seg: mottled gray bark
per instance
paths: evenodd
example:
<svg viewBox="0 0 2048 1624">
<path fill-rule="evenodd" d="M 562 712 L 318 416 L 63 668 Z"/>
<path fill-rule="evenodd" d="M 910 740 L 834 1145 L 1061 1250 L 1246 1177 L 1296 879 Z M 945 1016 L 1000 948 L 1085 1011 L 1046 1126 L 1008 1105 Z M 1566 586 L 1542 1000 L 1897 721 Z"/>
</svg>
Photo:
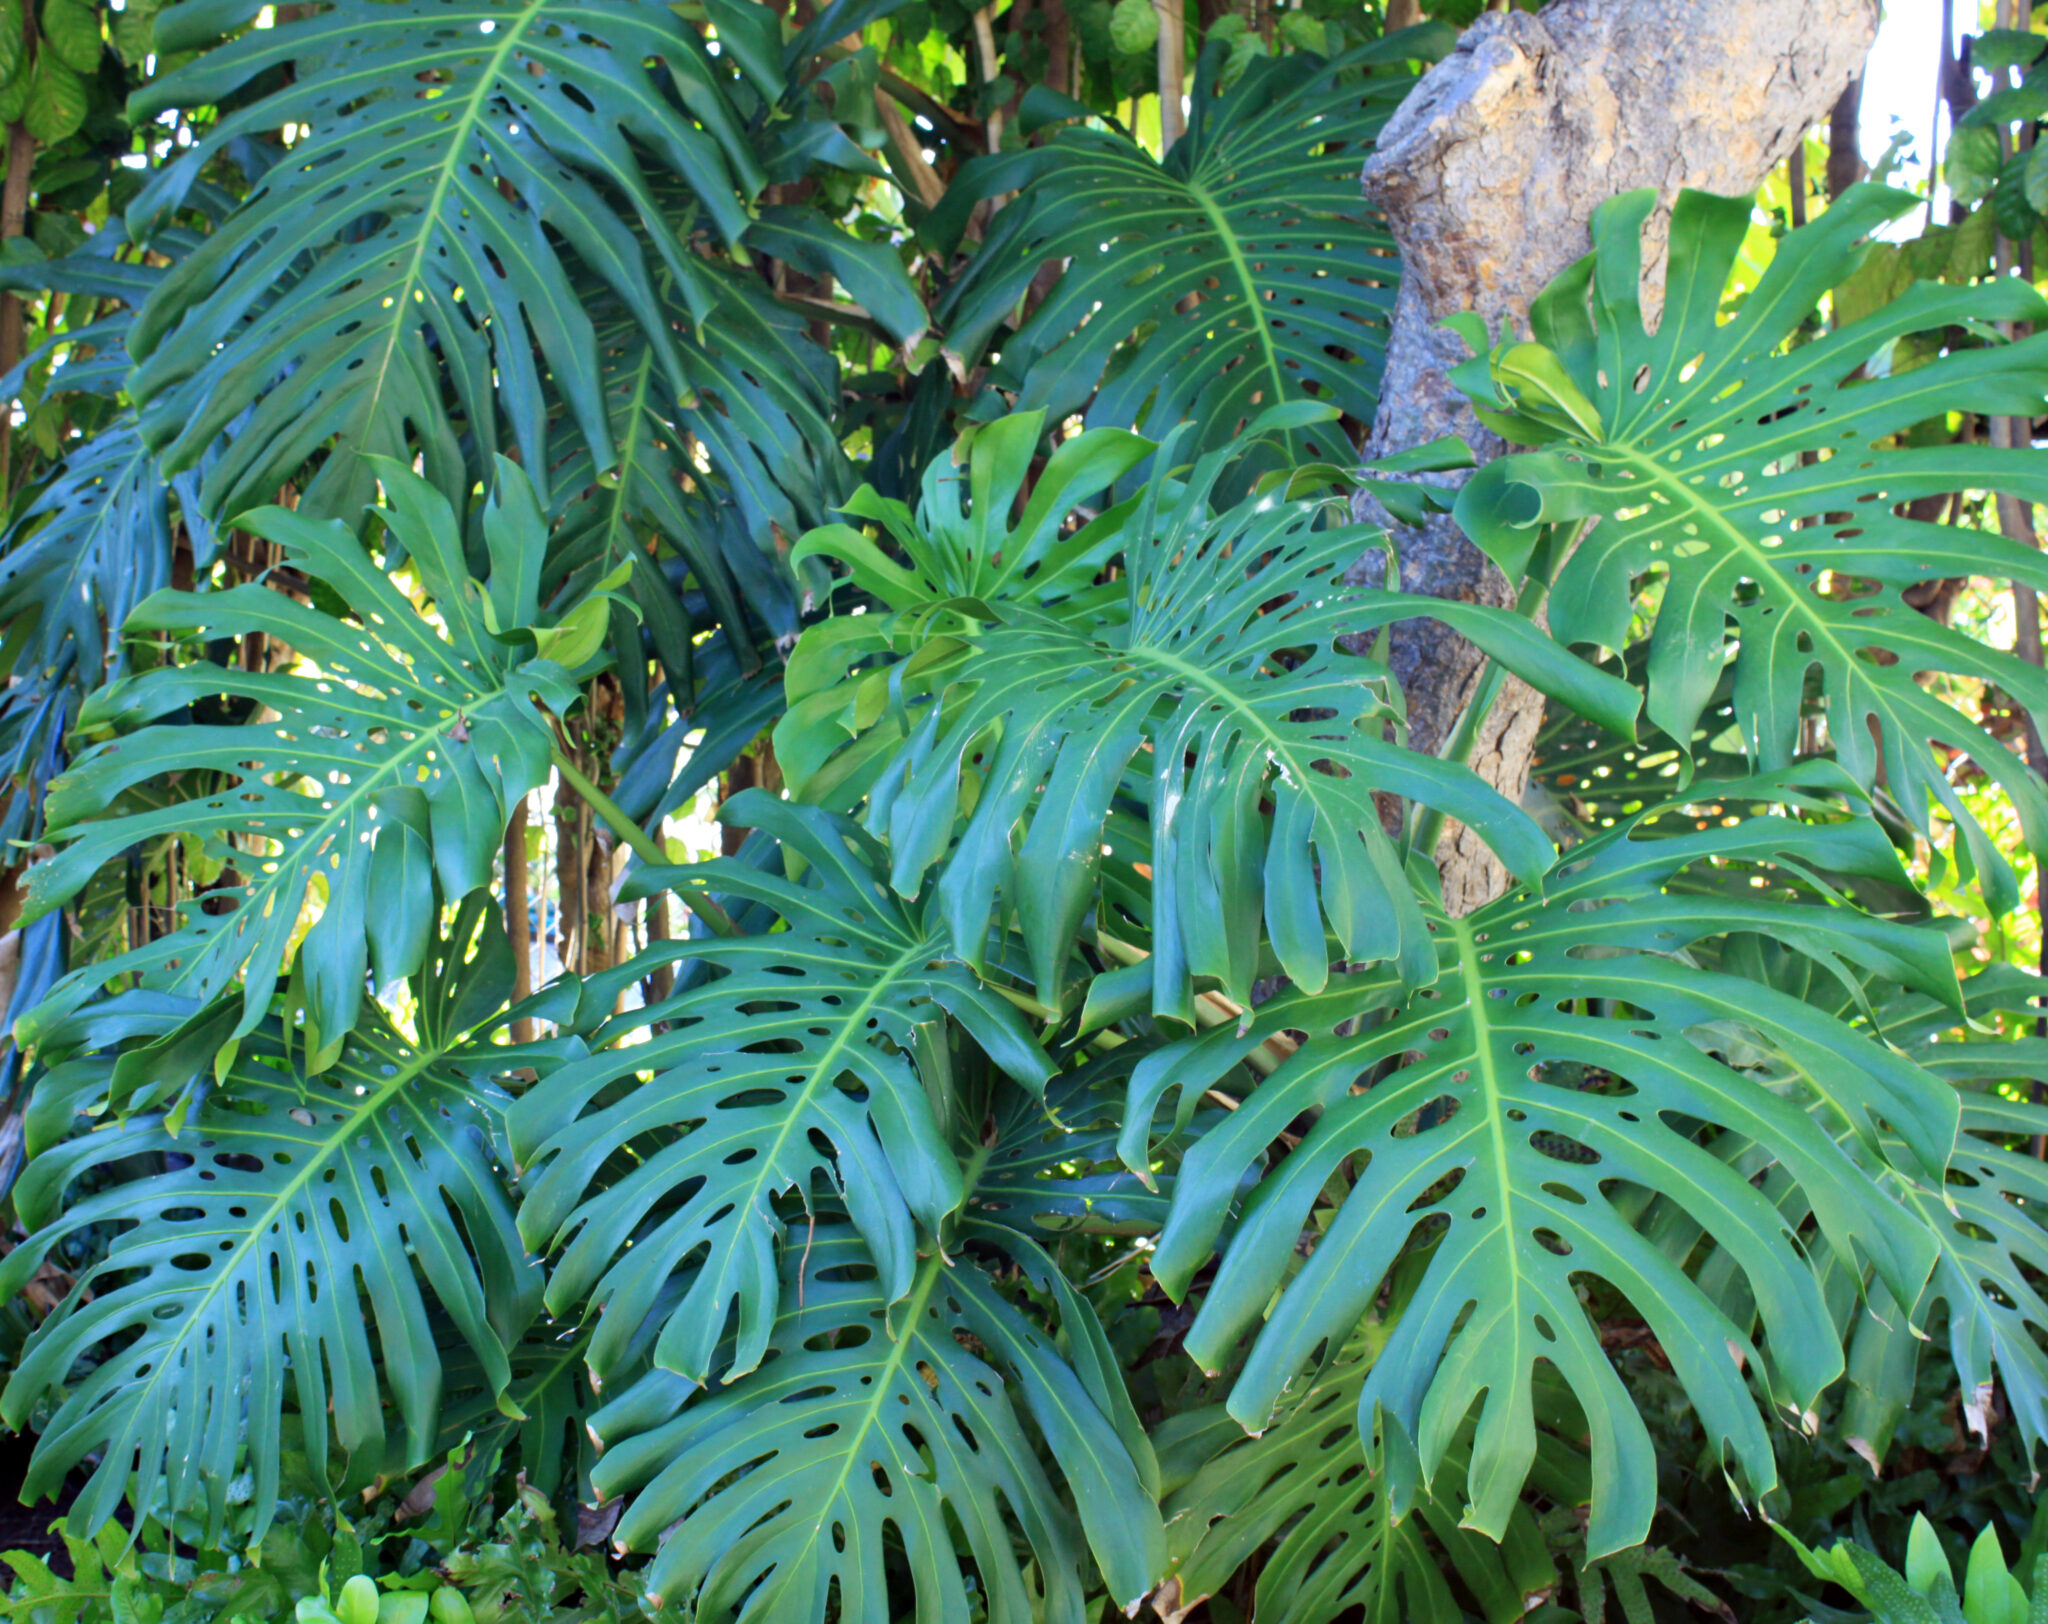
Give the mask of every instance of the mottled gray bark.
<svg viewBox="0 0 2048 1624">
<path fill-rule="evenodd" d="M 1374 457 L 1458 433 L 1485 462 L 1506 448 L 1472 416 L 1446 374 L 1467 356 L 1463 343 L 1437 325 L 1448 313 L 1476 310 L 1494 332 L 1523 331 L 1531 299 L 1588 248 L 1587 222 L 1599 202 L 1629 188 L 1748 192 L 1824 117 L 1861 69 L 1878 21 L 1876 0 L 1559 0 L 1539 13 L 1487 13 L 1422 80 L 1392 117 L 1363 173 L 1366 195 L 1387 215 L 1404 263 L 1379 406 L 1366 454 Z M 1454 728 L 1480 673 L 1478 652 L 1434 623 L 1414 620 L 1394 629 L 1391 661 L 1409 699 L 1412 743 L 1435 752 Z M 1396 532 L 1406 590 L 1467 601 L 1510 606 L 1516 591 L 1445 519 Z M 1541 713 L 1540 695 L 1512 681 L 1482 728 L 1474 766 L 1511 797 L 1522 793 Z M 1460 914 L 1499 893 L 1507 875 L 1469 832 L 1450 824 L 1438 849 L 1448 904 Z M 1662 253 L 1652 244 L 1645 310 L 1659 306 Z M 1367 498 L 1359 517 L 1386 523 Z"/>
</svg>

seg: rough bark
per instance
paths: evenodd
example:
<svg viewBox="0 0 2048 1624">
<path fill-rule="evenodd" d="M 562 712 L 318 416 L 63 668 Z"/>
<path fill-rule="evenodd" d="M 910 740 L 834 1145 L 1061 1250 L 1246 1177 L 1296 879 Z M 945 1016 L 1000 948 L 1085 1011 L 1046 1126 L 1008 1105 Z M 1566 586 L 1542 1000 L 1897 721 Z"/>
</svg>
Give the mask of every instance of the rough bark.
<svg viewBox="0 0 2048 1624">
<path fill-rule="evenodd" d="M 1446 374 L 1467 355 L 1462 342 L 1438 326 L 1444 315 L 1472 309 L 1495 331 L 1522 331 L 1533 296 L 1588 248 L 1587 222 L 1597 203 L 1621 191 L 1652 185 L 1670 199 L 1683 187 L 1731 194 L 1751 190 L 1832 107 L 1861 68 L 1878 24 L 1876 0 L 1560 0 L 1540 13 L 1486 14 L 1394 113 L 1363 173 L 1366 196 L 1386 213 L 1404 265 L 1369 458 L 1458 433 L 1484 462 L 1506 448 L 1476 422 Z M 1433 752 L 1452 731 L 1480 672 L 1477 651 L 1431 622 L 1416 620 L 1394 629 L 1391 662 L 1408 695 L 1412 744 Z M 1442 518 L 1420 529 L 1397 529 L 1404 588 L 1415 593 L 1508 606 L 1516 590 Z M 1511 797 L 1522 793 L 1541 713 L 1540 696 L 1512 681 L 1482 728 L 1474 766 Z M 1438 849 L 1449 905 L 1460 913 L 1499 893 L 1507 876 L 1469 833 L 1450 824 Z M 1645 309 L 1657 308 L 1662 254 L 1652 244 Z M 1360 517 L 1386 522 L 1369 504 Z"/>
</svg>

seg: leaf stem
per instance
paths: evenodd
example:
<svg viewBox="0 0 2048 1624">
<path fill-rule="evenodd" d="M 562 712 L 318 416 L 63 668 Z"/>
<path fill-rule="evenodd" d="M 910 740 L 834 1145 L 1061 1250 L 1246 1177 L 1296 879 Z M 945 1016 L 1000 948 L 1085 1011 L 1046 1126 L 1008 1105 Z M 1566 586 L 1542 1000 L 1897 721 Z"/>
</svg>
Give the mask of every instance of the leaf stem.
<svg viewBox="0 0 2048 1624">
<path fill-rule="evenodd" d="M 1024 1013 L 1048 1020 L 1059 1017 L 1063 1012 L 1016 989 L 992 980 L 983 980 L 983 985 Z"/>
<path fill-rule="evenodd" d="M 661 867 L 675 866 L 661 845 L 580 770 L 557 742 L 552 746 L 553 763 L 565 782 L 644 862 Z M 707 894 L 678 891 L 674 893 L 684 906 L 702 920 L 713 933 L 720 936 L 735 936 L 739 930 L 728 913 Z"/>
</svg>

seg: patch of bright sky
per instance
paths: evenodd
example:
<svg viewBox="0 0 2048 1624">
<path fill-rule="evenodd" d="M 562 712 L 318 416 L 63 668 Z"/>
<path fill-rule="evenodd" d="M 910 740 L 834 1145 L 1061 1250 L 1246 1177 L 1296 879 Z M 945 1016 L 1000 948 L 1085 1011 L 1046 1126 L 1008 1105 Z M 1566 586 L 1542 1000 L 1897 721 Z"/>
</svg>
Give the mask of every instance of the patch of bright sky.
<svg viewBox="0 0 2048 1624">
<path fill-rule="evenodd" d="M 1879 164 L 1897 136 L 1903 135 L 1902 159 L 1891 175 L 1892 184 L 1925 195 L 1930 184 L 1936 185 L 1937 218 L 1946 218 L 1945 190 L 1929 172 L 1936 138 L 1937 65 L 1941 57 L 1942 0 L 1887 0 L 1877 40 L 1867 63 L 1862 108 L 1861 147 L 1867 163 Z M 1955 38 L 1991 26 L 1991 7 L 1960 0 L 1954 6 Z M 1884 234 L 1901 238 L 1913 236 L 1927 217 L 1918 210 L 1897 222 Z M 1946 141 L 1946 112 L 1941 113 L 1940 139 Z"/>
</svg>

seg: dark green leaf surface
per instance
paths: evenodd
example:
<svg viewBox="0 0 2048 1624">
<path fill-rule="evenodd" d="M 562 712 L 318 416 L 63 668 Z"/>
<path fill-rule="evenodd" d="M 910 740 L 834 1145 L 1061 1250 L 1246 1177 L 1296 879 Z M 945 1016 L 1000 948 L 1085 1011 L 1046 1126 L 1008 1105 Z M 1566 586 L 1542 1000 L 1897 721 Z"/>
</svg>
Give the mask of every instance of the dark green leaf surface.
<svg viewBox="0 0 2048 1624">
<path fill-rule="evenodd" d="M 13 661 L 0 705 L 0 764 L 33 792 L 11 797 L 0 827 L 0 839 L 36 836 L 40 789 L 61 757 L 61 743 L 85 694 L 126 674 L 130 660 L 117 631 L 136 604 L 169 583 L 173 552 L 172 491 L 131 410 L 120 408 L 71 448 L 19 510 L 0 542 L 0 620 Z M 50 290 L 110 301 L 140 302 L 165 273 L 113 258 L 124 243 L 118 227 L 109 227 L 79 254 L 10 269 L 4 281 L 15 290 Z M 74 392 L 113 400 L 128 369 L 126 338 L 132 315 L 118 311 L 62 334 L 63 357 L 51 372 L 44 399 Z M 214 528 L 180 500 L 196 565 L 212 560 Z M 15 396 L 32 357 L 0 394 Z M 164 252 L 181 252 L 180 234 L 165 234 Z M 177 496 L 190 496 L 189 482 L 178 481 Z"/>
<path fill-rule="evenodd" d="M 908 350 L 922 337 L 929 323 L 924 306 L 902 267 L 896 249 L 888 243 L 867 244 L 850 235 L 818 211 L 787 206 L 764 208 L 748 233 L 749 244 L 812 274 L 835 279 L 890 337 Z"/>
<path fill-rule="evenodd" d="M 1657 836 L 1646 814 L 1570 854 L 1537 897 L 1522 888 L 1460 920 L 1431 912 L 1443 973 L 1434 986 L 1408 994 L 1385 968 L 1262 1004 L 1242 1034 L 1223 1028 L 1151 1057 L 1135 1071 L 1128 1122 L 1146 1122 L 1162 1090 L 1192 1100 L 1271 1034 L 1294 1029 L 1308 1041 L 1187 1154 L 1154 1265 L 1163 1283 L 1179 1292 L 1210 1255 L 1236 1180 L 1303 1111 L 1321 1115 L 1251 1197 L 1186 1344 L 1210 1368 L 1265 1317 L 1229 1409 L 1256 1428 L 1321 1341 L 1349 1334 L 1400 1257 L 1426 1247 L 1426 1267 L 1360 1401 L 1364 1430 L 1377 1405 L 1393 1451 L 1416 1450 L 1425 1482 L 1478 1401 L 1466 1524 L 1496 1536 L 1504 1531 L 1536 1449 L 1529 1385 L 1538 1360 L 1555 1366 L 1587 1412 L 1594 1472 L 1593 1555 L 1639 1541 L 1648 1529 L 1657 1482 L 1649 1437 L 1574 1288 L 1582 1274 L 1606 1281 L 1653 1327 L 1706 1432 L 1753 1493 L 1772 1485 L 1776 1468 L 1748 1379 L 1800 1411 L 1843 1369 L 1840 1343 L 1812 1268 L 1770 1203 L 1702 1142 L 1703 1125 L 1758 1145 L 1797 1181 L 1831 1245 L 1872 1265 L 1887 1288 L 1916 1298 L 1935 1247 L 1875 1174 L 1882 1126 L 1908 1169 L 1944 1168 L 1956 1133 L 1955 1096 L 1939 1078 L 1804 1001 L 1688 960 L 1693 944 L 1732 932 L 1763 931 L 1825 965 L 1862 966 L 1955 999 L 1945 939 L 1844 908 L 1681 888 L 1688 869 L 1723 867 L 1781 879 L 1807 868 L 1895 876 L 1897 857 L 1871 820 L 1811 823 L 1767 813 L 1778 802 L 1824 817 L 1830 804 L 1784 776 L 1752 785 L 1755 814 L 1699 828 Z M 1629 1186 L 1658 1191 L 1716 1237 L 1747 1276 L 1767 1333 L 1762 1349 L 1629 1220 Z M 1311 1258 L 1275 1300 L 1274 1286 L 1325 1183 L 1349 1166 L 1354 1182 Z M 1718 1057 L 1733 1033 L 1782 1059 L 1791 1086 L 1773 1087 Z M 1809 1099 L 1855 1143 L 1854 1157 L 1802 1107 Z M 1846 785 L 1837 770 L 1818 764 L 1807 781 Z M 1127 1132 L 1126 1158 L 1141 1166 L 1142 1135 Z"/>
<path fill-rule="evenodd" d="M 951 463 L 934 463 L 918 514 L 865 493 L 847 511 L 877 518 L 906 557 L 907 569 L 846 527 L 812 533 L 798 553 L 831 553 L 897 617 L 846 617 L 810 631 L 791 661 L 792 712 L 775 737 L 799 791 L 829 798 L 866 786 L 870 827 L 887 832 L 896 889 L 911 894 L 952 849 L 938 886 L 958 954 L 979 963 L 998 904 L 1015 909 L 1042 998 L 1058 998 L 1071 947 L 1095 901 L 1109 809 L 1121 793 L 1150 804 L 1155 1013 L 1190 1022 L 1193 977 L 1214 976 L 1236 1000 L 1248 1003 L 1262 921 L 1290 978 L 1313 990 L 1327 977 L 1326 917 L 1345 958 L 1394 961 L 1412 978 L 1436 973 L 1428 936 L 1372 797 L 1383 790 L 1444 808 L 1486 838 L 1514 871 L 1533 878 L 1553 855 L 1535 825 L 1467 769 L 1406 750 L 1385 737 L 1399 715 L 1384 667 L 1350 652 L 1340 638 L 1411 614 L 1413 599 L 1343 585 L 1343 571 L 1379 534 L 1343 524 L 1323 529 L 1324 505 L 1258 495 L 1216 514 L 1210 499 L 1244 447 L 1201 457 L 1184 480 L 1161 480 L 1064 540 L 1058 528 L 1071 500 L 1111 480 L 1149 447 L 1115 431 L 1082 434 L 1059 447 L 1014 528 L 1007 521 L 1036 442 L 1037 418 L 1019 415 L 979 432 L 969 457 L 970 511 Z M 1534 682 L 1624 729 L 1633 721 L 1634 691 L 1568 657 L 1520 619 L 1470 604 L 1431 609 Z M 853 660 L 890 643 L 901 660 L 837 678 Z M 1100 562 L 1121 552 L 1121 578 L 1095 587 Z M 1271 415 L 1275 428 L 1320 408 Z"/>
<path fill-rule="evenodd" d="M 1253 64 L 1231 91 L 1215 96 L 1209 76 L 1224 54 L 1205 53 L 1184 136 L 1160 162 L 1120 132 L 1067 125 L 1037 149 L 980 162 L 954 183 L 926 234 L 954 235 L 977 199 L 1017 191 L 938 314 L 950 348 L 970 363 L 999 350 L 998 384 L 1016 391 L 1017 410 L 1045 409 L 1053 421 L 1085 409 L 1089 425 L 1137 429 L 1156 438 L 1192 418 L 1207 450 L 1226 443 L 1265 408 L 1313 397 L 1333 403 L 1355 421 L 1371 422 L 1398 272 L 1392 239 L 1363 203 L 1357 176 L 1375 135 L 1414 82 L 1404 67 L 1411 55 L 1437 55 L 1412 38 L 1372 45 L 1331 63 L 1307 52 Z M 1295 424 L 1260 464 L 1342 458 L 1350 449 L 1334 423 Z M 1044 263 L 1065 260 L 1067 270 L 1017 332 L 1001 332 Z"/>
<path fill-rule="evenodd" d="M 133 114 L 225 101 L 284 62 L 294 68 L 158 174 L 131 211 L 139 227 L 178 203 L 217 148 L 288 123 L 306 132 L 219 230 L 171 274 L 136 326 L 134 393 L 170 467 L 184 467 L 244 410 L 254 408 L 205 486 L 206 507 L 227 517 L 266 499 L 330 442 L 343 453 L 308 493 L 315 511 L 351 519 L 369 492 L 363 452 L 412 460 L 416 440 L 428 476 L 452 498 L 467 493 L 464 457 L 444 394 L 443 366 L 465 429 L 486 452 L 499 445 L 498 411 L 537 481 L 546 465 L 546 370 L 602 469 L 615 460 L 593 332 L 568 253 L 631 309 L 672 399 L 688 394 L 691 379 L 652 281 L 658 263 L 698 320 L 712 313 L 706 278 L 653 192 L 664 175 L 685 181 L 711 226 L 735 241 L 760 178 L 702 37 L 656 0 L 342 0 L 312 16 L 247 33 L 150 84 Z M 158 50 L 207 41 L 228 21 L 216 0 L 188 0 L 158 16 Z"/>
<path fill-rule="evenodd" d="M 1961 1388 L 1974 1402 L 1995 1380 L 2032 1454 L 2048 1441 L 2048 1299 L 2041 1282 L 2048 1277 L 2048 1169 L 2032 1148 L 2048 1128 L 2048 1108 L 2004 1092 L 1972 1090 L 1961 1095 L 1961 1136 L 1947 1182 L 1919 1181 L 1909 1199 L 1941 1243 L 1936 1268 L 1924 1302 L 1945 1306 L 1948 1337 Z M 2033 1040 L 2034 1056 L 2020 1068 L 2029 1089 L 2048 1071 Z M 1929 1068 L 1941 1075 L 1943 1055 L 1928 1055 Z M 1988 1057 L 1964 1055 L 1962 1065 L 1985 1065 Z"/>
<path fill-rule="evenodd" d="M 1144 1180 L 1120 1162 L 1117 1147 L 1125 1083 L 1132 1061 L 1114 1053 L 1108 1059 L 1056 1077 L 1039 1097 L 1020 1089 L 1006 1090 L 991 1115 L 992 1146 L 967 1202 L 969 1213 L 1038 1240 L 1069 1233 L 1155 1235 L 1165 1222 L 1171 1173 Z"/>
<path fill-rule="evenodd" d="M 23 633 L 0 713 L 0 751 L 17 782 L 40 783 L 84 693 L 125 670 L 125 650 L 107 636 L 144 597 L 168 584 L 172 549 L 169 497 L 159 465 L 128 416 L 81 444 L 56 470 L 9 534 L 0 564 L 0 624 Z M 7 839 L 36 835 L 29 796 L 12 797 L 3 829 Z"/>
<path fill-rule="evenodd" d="M 1900 1350 L 1907 1376 L 1918 1359 L 1920 1338 L 1945 1333 L 1960 1387 L 1974 1409 L 1996 1386 L 2030 1452 L 2048 1443 L 2048 1301 L 2040 1282 L 2048 1276 L 2048 1167 L 2032 1153 L 2035 1137 L 2048 1131 L 2048 1109 L 2031 1097 L 2039 1081 L 2048 1075 L 2048 1043 L 2031 1034 L 2039 979 L 2011 965 L 1994 965 L 1964 982 L 1965 1007 L 1982 1031 L 1961 1026 L 1953 1009 L 1921 992 L 1894 992 L 1877 1004 L 1877 1018 L 1889 1040 L 1955 1088 L 1960 1106 L 1960 1136 L 1942 1179 L 1916 1175 L 1908 1162 L 1895 1158 L 1889 1175 L 1938 1247 L 1935 1268 L 1920 1299 L 1906 1312 L 1877 1293 L 1857 1332 Z M 1820 1007 L 1843 1019 L 1855 1009 L 1838 988 L 1823 986 L 1809 994 Z M 2017 1038 L 1991 1035 L 2002 1013 Z M 1778 1195 L 1791 1221 L 1798 1222 L 1797 1205 Z M 1900 1406 L 1911 1397 L 1908 1389 L 1891 1399 Z"/>
<path fill-rule="evenodd" d="M 73 1059 L 41 1078 L 31 1124 L 35 1155 L 15 1197 L 34 1235 L 0 1263 L 0 1294 L 18 1293 L 53 1247 L 95 1224 L 120 1228 L 106 1255 L 30 1339 L 0 1401 L 7 1424 L 19 1428 L 46 1393 L 59 1396 L 23 1489 L 32 1496 L 56 1491 L 74 1469 L 97 1463 L 71 1515 L 88 1530 L 117 1511 L 135 1461 L 139 1502 L 200 1513 L 217 1539 L 238 1471 L 252 1473 L 255 1541 L 278 1506 L 280 1452 L 298 1448 L 322 1464 L 332 1443 L 367 1477 L 383 1462 L 387 1429 L 397 1426 L 407 1466 L 426 1461 L 436 1444 L 443 1377 L 429 1310 L 436 1305 L 497 1393 L 511 1377 L 505 1349 L 538 1308 L 542 1275 L 519 1242 L 495 1144 L 504 1098 L 489 1077 L 532 1056 L 468 1042 L 466 1026 L 443 1026 L 429 1009 L 419 1043 L 400 1034 L 372 1004 L 326 1073 L 311 1076 L 287 1034 L 269 1022 L 247 1035 L 224 1081 L 181 1124 L 142 1113 L 71 1136 L 77 1112 L 100 1110 L 114 1082 L 111 1058 Z M 488 899 L 466 911 L 428 975 L 454 995 L 441 1013 L 464 1019 L 496 1009 L 510 980 L 510 952 Z M 95 1193 L 72 1195 L 80 1179 L 103 1166 L 117 1175 Z M 476 957 L 461 957 L 481 927 Z"/>
<path fill-rule="evenodd" d="M 607 473 L 571 420 L 556 423 L 552 480 L 558 513 L 542 578 L 542 601 L 574 604 L 625 562 L 632 568 L 621 589 L 639 613 L 613 615 L 610 642 L 629 711 L 639 713 L 653 703 L 646 653 L 652 655 L 681 709 L 690 710 L 697 695 L 698 638 L 708 623 L 727 628 L 727 644 L 751 653 L 757 639 L 794 637 L 799 617 L 797 582 L 778 551 L 777 530 L 796 535 L 844 492 L 848 476 L 830 416 L 836 371 L 830 355 L 809 341 L 797 319 L 728 273 L 708 267 L 704 276 L 718 313 L 701 331 L 686 328 L 687 313 L 672 302 L 676 341 L 693 378 L 693 393 L 678 403 L 665 384 L 655 351 L 617 300 L 593 300 L 604 396 L 618 461 Z"/>
<path fill-rule="evenodd" d="M 530 1170 L 519 1224 L 532 1246 L 557 1249 L 548 1300 L 558 1314 L 587 1299 L 604 1313 L 589 1358 L 604 1377 L 680 1265 L 695 1265 L 691 1288 L 669 1312 L 655 1355 L 661 1365 L 699 1380 L 740 1376 L 768 1354 L 777 1308 L 783 1195 L 806 1207 L 821 1192 L 843 1201 L 875 1261 L 879 1287 L 891 1301 L 912 1286 L 920 1227 L 934 1234 L 964 1196 L 944 1114 L 952 1097 L 947 1017 L 961 1021 L 991 1057 L 1026 1085 L 1042 1085 L 1048 1064 L 1021 1018 L 956 959 L 931 909 L 888 890 L 883 850 L 847 820 L 751 791 L 730 810 L 780 841 L 786 866 L 806 871 L 800 883 L 733 860 L 640 874 L 636 886 L 670 885 L 765 904 L 785 928 L 659 949 L 667 960 L 692 959 L 723 972 L 650 1009 L 632 1011 L 599 1033 L 600 1052 L 555 1074 L 520 1100 L 510 1120 L 515 1155 Z"/>
<path fill-rule="evenodd" d="M 592 1421 L 607 1447 L 595 1475 L 601 1493 L 633 1495 L 614 1535 L 622 1549 L 660 1548 L 647 1577 L 652 1598 L 681 1604 L 703 1623 L 820 1624 L 829 1617 L 855 1624 L 942 1624 L 983 1607 L 991 1624 L 1084 1624 L 1090 1551 L 1117 1605 L 1134 1609 L 1160 1576 L 1164 1556 L 1150 1460 L 1124 1397 L 1070 1362 L 1038 1315 L 1025 1313 L 971 1255 L 923 1257 L 902 1299 L 882 1283 L 858 1238 L 828 1217 L 813 1228 L 795 1225 L 782 1244 L 782 1308 L 762 1367 L 732 1386 L 697 1394 L 679 1378 L 657 1374 L 623 1394 Z M 1063 1341 L 1088 1343 L 1091 1311 L 1027 1244 L 996 1230 L 1002 1248 L 1058 1301 Z M 915 1605 L 906 1612 L 891 1594 L 887 1564 L 892 1548 Z M 1058 1479 L 1040 1461 L 1034 1430 L 1058 1463 Z"/>
<path fill-rule="evenodd" d="M 1526 1503 L 1515 1506 L 1500 1544 L 1458 1525 L 1456 1497 L 1470 1453 L 1469 1429 L 1448 1451 L 1441 1491 L 1400 1517 L 1383 1468 L 1369 1461 L 1353 1421 L 1382 1333 L 1362 1336 L 1286 1396 L 1279 1419 L 1252 1438 L 1219 1406 L 1173 1415 L 1158 1436 L 1172 1578 L 1181 1608 L 1219 1591 L 1273 1540 L 1258 1570 L 1254 1615 L 1267 1624 L 1325 1624 L 1362 1617 L 1369 1624 L 1465 1624 L 1469 1616 L 1452 1590 L 1453 1577 L 1477 1601 L 1488 1624 L 1513 1624 L 1527 1616 L 1526 1598 L 1557 1585 L 1556 1567 Z M 1573 1506 L 1586 1495 L 1584 1458 L 1547 1429 L 1540 1433 L 1533 1483 L 1553 1504 Z"/>
<path fill-rule="evenodd" d="M 481 1358 L 463 1343 L 441 1339 L 442 1385 L 439 1433 L 431 1454 L 441 1456 L 474 1443 L 486 1457 L 493 1448 L 503 1448 L 533 1488 L 545 1495 L 588 1505 L 596 1498 L 588 1478 L 598 1454 L 587 1424 L 599 1406 L 585 1361 L 589 1331 L 540 1316 L 510 1348 L 494 1348 Z M 407 1468 L 400 1450 L 387 1456 L 386 1475 L 395 1477 Z"/>
</svg>

